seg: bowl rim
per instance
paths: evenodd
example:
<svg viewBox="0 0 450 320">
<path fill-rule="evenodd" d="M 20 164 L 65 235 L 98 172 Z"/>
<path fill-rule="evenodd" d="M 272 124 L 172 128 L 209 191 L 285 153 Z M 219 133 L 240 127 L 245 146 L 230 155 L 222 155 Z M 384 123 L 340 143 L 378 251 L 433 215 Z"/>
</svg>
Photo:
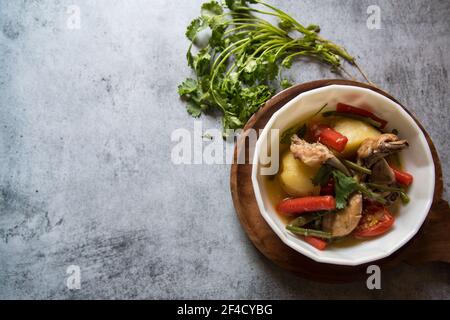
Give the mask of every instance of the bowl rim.
<svg viewBox="0 0 450 320">
<path fill-rule="evenodd" d="M 405 107 L 401 106 L 397 101 L 383 95 L 371 89 L 352 85 L 331 84 L 323 87 L 313 89 L 300 93 L 286 103 L 270 117 L 259 136 L 255 146 L 252 162 L 252 166 L 251 177 L 254 193 L 260 213 L 271 228 L 286 245 L 303 255 L 317 262 L 338 265 L 356 266 L 380 260 L 389 256 L 398 250 L 410 241 L 415 236 L 422 226 L 427 217 L 433 202 L 433 196 L 428 199 L 425 206 L 426 215 L 424 214 L 413 229 L 405 236 L 388 250 L 384 250 L 381 252 L 365 258 L 355 258 L 351 260 L 343 258 L 320 256 L 314 253 L 318 249 L 311 251 L 305 250 L 292 240 L 288 238 L 288 234 L 283 230 L 279 229 L 275 222 L 271 219 L 270 215 L 265 209 L 258 180 L 259 162 L 259 157 L 261 146 L 261 137 L 266 136 L 273 124 L 282 113 L 291 106 L 306 96 L 335 88 L 349 88 L 372 95 L 375 95 L 398 108 L 406 118 L 417 126 L 420 131 L 419 139 L 423 140 L 427 153 L 427 158 L 431 159 L 432 173 L 432 196 L 435 192 L 435 165 L 431 150 L 425 135 L 424 130 L 420 124 Z"/>
</svg>

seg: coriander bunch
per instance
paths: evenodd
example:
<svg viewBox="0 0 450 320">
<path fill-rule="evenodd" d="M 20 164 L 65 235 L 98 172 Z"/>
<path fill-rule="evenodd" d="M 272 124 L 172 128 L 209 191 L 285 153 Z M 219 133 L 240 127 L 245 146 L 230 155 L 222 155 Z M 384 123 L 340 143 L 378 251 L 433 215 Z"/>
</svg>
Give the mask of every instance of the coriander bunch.
<svg viewBox="0 0 450 320">
<path fill-rule="evenodd" d="M 186 35 L 191 42 L 187 54 L 187 62 L 195 74 L 195 78 L 187 78 L 178 88 L 178 93 L 187 103 L 187 110 L 194 118 L 213 109 L 219 109 L 223 115 L 222 121 L 224 130 L 241 128 L 266 100 L 273 96 L 277 88 L 290 86 L 289 81 L 280 77 L 281 70 L 290 68 L 294 59 L 298 57 L 306 57 L 330 66 L 334 70 L 343 70 L 341 64 L 342 59 L 357 67 L 355 60 L 345 49 L 319 36 L 320 27 L 316 25 L 304 26 L 289 15 L 276 7 L 259 0 L 226 0 L 223 5 L 214 0 L 201 5 L 201 16 L 193 20 L 187 28 Z M 207 28 L 210 34 L 207 44 L 198 49 L 197 54 L 192 52 L 199 36 Z M 276 25 L 263 18 L 269 16 L 279 20 Z M 258 6 L 248 6 L 254 3 Z"/>
</svg>

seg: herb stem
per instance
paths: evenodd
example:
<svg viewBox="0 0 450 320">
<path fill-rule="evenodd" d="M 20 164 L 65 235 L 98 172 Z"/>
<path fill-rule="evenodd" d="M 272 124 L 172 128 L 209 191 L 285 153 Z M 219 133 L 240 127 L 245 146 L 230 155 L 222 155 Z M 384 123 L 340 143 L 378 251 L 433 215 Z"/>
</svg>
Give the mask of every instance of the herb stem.
<svg viewBox="0 0 450 320">
<path fill-rule="evenodd" d="M 387 191 L 399 192 L 403 192 L 404 191 L 402 188 L 392 187 L 384 185 L 373 183 L 365 183 L 367 186 L 375 189 Z"/>
<path fill-rule="evenodd" d="M 366 184 L 368 187 L 380 190 L 395 192 L 398 192 L 403 203 L 407 204 L 410 200 L 409 196 L 407 194 L 404 189 L 395 187 L 391 187 L 379 184 L 371 183 L 366 183 Z"/>
<path fill-rule="evenodd" d="M 290 22 L 295 26 L 297 27 L 296 29 L 300 32 L 305 34 L 309 34 L 316 33 L 309 30 L 302 25 L 288 14 L 281 10 L 273 6 L 262 1 L 256 0 L 256 2 L 271 9 L 272 10 L 278 14 L 272 14 L 274 15 L 284 19 Z"/>
<path fill-rule="evenodd" d="M 308 214 L 304 214 L 299 216 L 290 222 L 289 225 L 296 227 L 302 227 L 307 224 L 311 222 L 319 219 L 326 215 L 331 214 L 329 213 L 334 213 L 334 211 L 325 211 L 323 212 L 316 212 Z"/>
<path fill-rule="evenodd" d="M 382 204 L 386 204 L 388 202 L 383 197 L 378 194 L 373 192 L 366 187 L 365 185 L 358 183 L 358 190 L 362 193 L 367 197 L 373 200 Z"/>
<path fill-rule="evenodd" d="M 287 230 L 292 232 L 293 233 L 304 236 L 313 236 L 328 239 L 332 238 L 332 234 L 330 233 L 318 230 L 302 228 L 300 227 L 296 227 L 291 225 L 287 225 L 286 228 Z"/>
<path fill-rule="evenodd" d="M 361 166 L 351 161 L 344 159 L 344 164 L 348 165 L 347 166 L 355 171 L 359 171 L 358 172 L 370 175 L 372 174 L 372 171 L 369 169 Z"/>
</svg>

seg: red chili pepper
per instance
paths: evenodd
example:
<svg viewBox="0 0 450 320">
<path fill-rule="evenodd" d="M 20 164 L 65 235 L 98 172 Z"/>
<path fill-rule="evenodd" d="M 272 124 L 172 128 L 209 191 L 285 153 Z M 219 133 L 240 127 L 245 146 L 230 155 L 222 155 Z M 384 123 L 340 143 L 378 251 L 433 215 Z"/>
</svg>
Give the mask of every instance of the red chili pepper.
<svg viewBox="0 0 450 320">
<path fill-rule="evenodd" d="M 413 181 L 413 176 L 410 174 L 406 172 L 398 170 L 399 169 L 392 168 L 393 171 L 395 176 L 396 182 L 402 185 L 407 186 L 411 185 Z"/>
<path fill-rule="evenodd" d="M 325 125 L 316 124 L 311 127 L 312 134 L 316 140 L 333 149 L 341 153 L 345 148 L 348 141 L 348 138 L 336 131 L 329 127 Z"/>
<path fill-rule="evenodd" d="M 336 202 L 334 197 L 330 196 L 311 196 L 309 197 L 304 197 L 300 198 L 288 199 L 281 201 L 278 205 L 278 211 L 284 214 L 300 214 L 306 212 L 322 211 L 327 210 L 331 210 L 336 208 Z"/>
<path fill-rule="evenodd" d="M 324 240 L 316 237 L 310 236 L 305 236 L 304 239 L 306 242 L 314 247 L 319 250 L 324 250 L 327 246 L 328 243 Z"/>
<path fill-rule="evenodd" d="M 362 116 L 370 118 L 380 123 L 381 127 L 382 128 L 383 128 L 387 125 L 387 121 L 383 119 L 380 118 L 373 113 L 367 110 L 360 108 L 355 107 L 342 103 L 338 103 L 336 109 L 337 112 L 342 113 L 348 113 Z"/>
</svg>

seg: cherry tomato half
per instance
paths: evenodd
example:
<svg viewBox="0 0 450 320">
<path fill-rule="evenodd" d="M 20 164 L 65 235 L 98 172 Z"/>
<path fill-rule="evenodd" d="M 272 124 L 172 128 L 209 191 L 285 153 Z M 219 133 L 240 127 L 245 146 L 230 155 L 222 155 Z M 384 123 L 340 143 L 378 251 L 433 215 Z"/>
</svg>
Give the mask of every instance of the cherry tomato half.
<svg viewBox="0 0 450 320">
<path fill-rule="evenodd" d="M 356 238 L 368 238 L 378 236 L 387 232 L 391 228 L 394 223 L 395 219 L 386 207 L 376 204 L 369 204 L 363 211 L 362 217 L 359 224 L 353 233 Z"/>
</svg>

